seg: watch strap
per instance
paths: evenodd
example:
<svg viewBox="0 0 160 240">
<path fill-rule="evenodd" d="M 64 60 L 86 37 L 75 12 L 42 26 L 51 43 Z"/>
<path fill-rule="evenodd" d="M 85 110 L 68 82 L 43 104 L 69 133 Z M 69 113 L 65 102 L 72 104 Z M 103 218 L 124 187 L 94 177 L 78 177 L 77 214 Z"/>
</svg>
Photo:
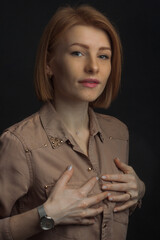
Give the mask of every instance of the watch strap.
<svg viewBox="0 0 160 240">
<path fill-rule="evenodd" d="M 48 215 L 46 213 L 43 205 L 40 206 L 39 205 L 37 209 L 40 217 L 40 219 Z"/>
</svg>

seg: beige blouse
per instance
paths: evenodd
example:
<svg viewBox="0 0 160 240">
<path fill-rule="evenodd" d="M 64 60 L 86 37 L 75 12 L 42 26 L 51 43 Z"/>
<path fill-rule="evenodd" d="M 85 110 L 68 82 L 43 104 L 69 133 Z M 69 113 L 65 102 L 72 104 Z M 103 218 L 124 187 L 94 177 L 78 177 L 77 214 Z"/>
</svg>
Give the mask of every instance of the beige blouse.
<svg viewBox="0 0 160 240">
<path fill-rule="evenodd" d="M 115 165 L 113 160 L 116 156 L 122 161 L 128 163 L 128 131 L 126 125 L 117 119 L 113 117 L 95 113 L 91 108 L 89 109 L 90 129 L 88 156 L 85 155 L 69 133 L 68 133 L 51 103 L 45 103 L 41 110 L 19 123 L 7 129 L 2 135 L 0 139 L 0 240 L 12 240 L 9 222 L 11 216 L 27 211 L 36 207 L 45 202 L 56 182 L 68 165 L 72 165 L 74 169 L 74 173 L 68 185 L 73 188 L 78 188 L 93 176 L 101 176 L 104 174 L 112 174 L 120 172 Z M 96 222 L 92 225 L 87 226 L 75 225 L 58 225 L 52 230 L 42 232 L 39 234 L 30 238 L 30 240 L 65 240 L 69 239 L 76 240 L 124 240 L 126 236 L 128 221 L 128 210 L 121 212 L 114 213 L 113 210 L 115 206 L 115 202 L 109 202 L 107 199 L 97 205 L 104 205 L 104 213 L 96 217 Z M 101 178 L 90 194 L 100 193 L 102 181 Z"/>
</svg>

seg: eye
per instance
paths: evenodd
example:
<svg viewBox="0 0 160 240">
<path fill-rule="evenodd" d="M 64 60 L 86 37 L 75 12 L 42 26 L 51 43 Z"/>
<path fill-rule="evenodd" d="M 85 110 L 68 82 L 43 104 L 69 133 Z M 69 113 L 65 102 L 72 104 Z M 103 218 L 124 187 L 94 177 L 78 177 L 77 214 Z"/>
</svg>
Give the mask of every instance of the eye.
<svg viewBox="0 0 160 240">
<path fill-rule="evenodd" d="M 80 57 L 84 55 L 82 53 L 78 51 L 75 51 L 71 53 L 71 55 Z"/>
<path fill-rule="evenodd" d="M 101 55 L 98 57 L 104 60 L 111 58 L 107 55 Z"/>
</svg>

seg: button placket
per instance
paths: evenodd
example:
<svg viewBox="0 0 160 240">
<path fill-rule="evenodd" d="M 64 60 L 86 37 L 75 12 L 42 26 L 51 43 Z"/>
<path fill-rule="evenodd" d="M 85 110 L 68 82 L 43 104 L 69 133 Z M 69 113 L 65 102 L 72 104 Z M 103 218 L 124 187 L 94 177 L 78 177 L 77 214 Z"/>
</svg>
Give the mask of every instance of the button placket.
<svg viewBox="0 0 160 240">
<path fill-rule="evenodd" d="M 107 224 L 105 222 L 103 225 L 103 228 L 106 228 L 107 226 Z"/>
<path fill-rule="evenodd" d="M 100 174 L 98 164 L 97 158 L 96 160 L 95 155 L 93 151 L 94 146 L 94 142 L 95 140 L 93 135 L 90 135 L 88 147 L 88 154 L 89 152 L 88 160 L 90 163 L 90 165 L 87 169 L 88 173 L 90 173 L 91 174 L 92 172 L 92 176 L 96 176 L 96 177 L 100 178 Z"/>
<path fill-rule="evenodd" d="M 111 240 L 112 238 L 112 231 L 113 217 L 108 207 L 109 206 L 104 205 L 103 215 L 103 219 L 101 227 L 102 229 L 102 239 L 104 239 Z"/>
</svg>

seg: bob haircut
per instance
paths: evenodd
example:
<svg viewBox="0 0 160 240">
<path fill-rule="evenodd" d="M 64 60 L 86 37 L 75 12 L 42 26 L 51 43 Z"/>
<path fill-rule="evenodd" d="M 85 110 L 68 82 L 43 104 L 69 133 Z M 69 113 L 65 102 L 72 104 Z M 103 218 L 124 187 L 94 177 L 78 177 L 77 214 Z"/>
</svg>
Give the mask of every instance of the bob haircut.
<svg viewBox="0 0 160 240">
<path fill-rule="evenodd" d="M 111 72 L 106 85 L 103 91 L 99 97 L 94 101 L 90 103 L 90 106 L 97 108 L 108 108 L 112 101 L 118 94 L 119 89 L 120 85 L 121 75 L 122 51 L 121 44 L 119 37 L 115 29 L 109 20 L 101 13 L 92 7 L 87 5 L 82 5 L 77 7 L 72 7 L 68 6 L 59 8 L 53 16 L 45 28 L 41 38 L 37 54 L 35 69 L 35 87 L 37 96 L 40 100 L 44 102 L 49 101 L 54 99 L 54 92 L 53 85 L 54 77 L 52 80 L 47 71 L 47 65 L 54 57 L 55 51 L 59 41 L 63 36 L 64 32 L 73 26 L 78 25 L 92 26 L 100 29 L 104 31 L 109 36 L 111 43 L 112 52 L 111 65 Z"/>
</svg>

